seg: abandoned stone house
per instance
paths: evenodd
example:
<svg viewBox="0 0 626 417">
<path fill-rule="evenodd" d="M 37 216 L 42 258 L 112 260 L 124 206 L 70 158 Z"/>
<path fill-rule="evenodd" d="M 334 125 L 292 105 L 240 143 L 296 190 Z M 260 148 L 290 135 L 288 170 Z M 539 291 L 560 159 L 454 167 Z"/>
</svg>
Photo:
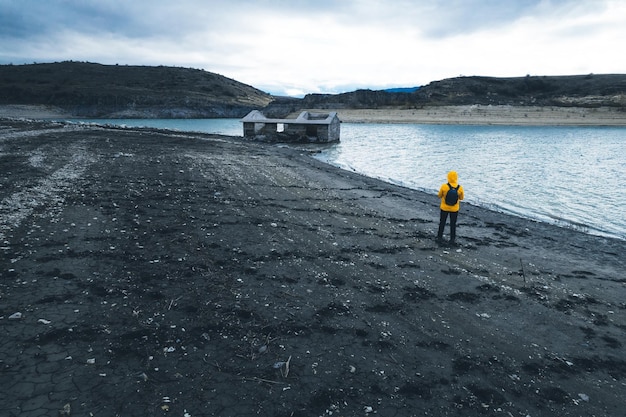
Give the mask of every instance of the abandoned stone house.
<svg viewBox="0 0 626 417">
<path fill-rule="evenodd" d="M 259 110 L 252 111 L 242 119 L 244 138 L 250 138 L 267 141 L 306 142 L 330 142 L 339 141 L 340 137 L 340 121 L 336 112 L 324 113 L 311 113 L 307 111 L 303 111 L 294 119 L 278 119 L 268 118 Z"/>
</svg>

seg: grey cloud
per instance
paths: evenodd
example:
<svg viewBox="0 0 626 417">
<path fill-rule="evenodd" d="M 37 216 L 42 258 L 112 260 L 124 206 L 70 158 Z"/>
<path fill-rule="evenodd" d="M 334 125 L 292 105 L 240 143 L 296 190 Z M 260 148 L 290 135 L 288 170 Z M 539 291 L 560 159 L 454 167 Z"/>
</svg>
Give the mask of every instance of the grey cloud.
<svg viewBox="0 0 626 417">
<path fill-rule="evenodd" d="M 391 30 L 396 25 L 412 25 L 434 36 L 444 36 L 450 33 L 460 33 L 491 25 L 504 25 L 540 9 L 544 12 L 587 4 L 598 8 L 604 2 L 572 0 L 517 0 L 513 2 L 498 0 L 397 0 L 390 1 L 370 0 L 317 0 L 238 0 L 179 0 L 175 2 L 167 0 L 45 0 L 0 0 L 0 36 L 23 36 L 33 33 L 46 33 L 65 28 L 71 28 L 81 32 L 117 32 L 131 36 L 136 36 L 204 29 L 218 28 L 227 25 L 234 31 L 242 21 L 240 17 L 267 12 L 296 15 L 300 17 L 326 15 L 353 25 L 364 24 L 387 26 Z"/>
<path fill-rule="evenodd" d="M 0 0 L 0 63 L 74 59 L 101 61 L 103 56 L 109 61 L 116 60 L 133 63 L 157 61 L 161 64 L 171 64 L 173 54 L 177 63 L 183 62 L 188 51 L 190 64 L 202 61 L 202 54 L 212 58 L 246 54 L 246 47 L 252 48 L 257 40 L 249 29 L 271 31 L 275 28 L 255 24 L 256 20 L 267 14 L 279 15 L 287 21 L 291 18 L 307 18 L 320 22 L 319 31 L 324 32 L 323 22 L 332 21 L 334 27 L 346 27 L 345 34 L 362 33 L 361 27 L 398 33 L 419 34 L 419 38 L 442 39 L 467 34 L 483 29 L 507 26 L 525 17 L 542 16 L 558 17 L 566 13 L 581 14 L 604 7 L 606 1 L 586 0 L 521 0 L 513 1 L 489 0 L 244 0 Z M 73 34 L 79 39 L 101 42 L 101 51 L 75 50 L 71 44 Z M 139 53 L 111 50 L 110 44 L 122 45 L 125 41 L 143 51 L 143 56 Z M 232 65 L 239 69 L 248 64 L 240 63 Z M 311 33 L 296 34 L 306 39 Z M 69 37 L 58 36 L 63 32 L 69 32 Z M 114 43 L 107 43 L 109 38 L 114 38 Z M 71 43 L 63 46 L 64 39 Z M 347 29 L 359 28 L 354 32 Z"/>
<path fill-rule="evenodd" d="M 506 26 L 524 17 L 533 15 L 537 13 L 556 13 L 588 3 L 593 3 L 595 7 L 601 6 L 602 2 L 582 2 L 578 0 L 518 0 L 513 2 L 498 0 L 435 0 L 421 1 L 401 0 L 390 2 L 353 2 L 351 6 L 356 7 L 351 15 L 352 19 L 358 18 L 368 20 L 373 24 L 386 27 L 392 30 L 410 27 L 430 38 L 443 38 L 472 32 L 485 28 Z M 360 7 L 365 4 L 369 4 L 368 8 Z"/>
<path fill-rule="evenodd" d="M 114 7 L 115 3 L 100 2 L 60 1 L 53 1 L 39 2 L 31 0 L 24 0 L 20 2 L 16 2 L 1 0 L 0 5 L 3 11 L 0 20 L 0 38 L 26 38 L 50 35 L 63 30 L 71 29 L 79 32 L 92 33 L 122 30 L 131 27 L 133 22 L 121 9 Z"/>
<path fill-rule="evenodd" d="M 154 35 L 179 33 L 200 24 L 196 19 L 197 12 L 210 6 L 210 2 L 182 0 L 177 2 L 153 1 L 126 1 L 120 0 L 98 1 L 63 0 L 49 0 L 45 1 L 25 0 L 18 2 L 10 0 L 0 0 L 0 39 L 13 38 L 23 38 L 52 35 L 64 29 L 86 34 L 101 34 L 112 33 L 128 37 L 149 37 Z M 199 13 L 205 16 L 211 16 L 211 14 Z"/>
<path fill-rule="evenodd" d="M 444 37 L 471 31 L 490 25 L 503 25 L 531 12 L 540 4 L 546 4 L 550 7 L 558 7 L 568 3 L 577 3 L 573 0 L 519 0 L 511 3 L 499 0 L 427 0 L 421 1 L 399 0 L 394 1 L 360 0 L 343 1 L 329 0 L 293 0 L 289 1 L 271 0 L 179 0 L 175 2 L 164 0 L 97 0 L 20 0 L 0 0 L 0 39 L 14 38 L 27 38 L 53 34 L 64 29 L 92 35 L 113 33 L 128 38 L 177 37 L 196 31 L 237 30 L 238 25 L 244 25 L 246 16 L 254 16 L 264 12 L 307 17 L 327 16 L 351 26 L 365 25 L 378 26 L 394 30 L 411 27 L 431 37 Z"/>
</svg>

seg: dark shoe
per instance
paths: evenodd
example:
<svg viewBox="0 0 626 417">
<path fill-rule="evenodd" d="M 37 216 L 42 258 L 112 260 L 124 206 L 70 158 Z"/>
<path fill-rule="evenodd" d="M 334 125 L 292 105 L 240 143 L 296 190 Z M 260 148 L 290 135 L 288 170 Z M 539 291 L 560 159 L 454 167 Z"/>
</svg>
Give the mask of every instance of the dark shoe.
<svg viewBox="0 0 626 417">
<path fill-rule="evenodd" d="M 457 247 L 460 245 L 458 244 L 453 240 L 450 240 L 449 242 L 449 246 L 453 247 Z"/>
</svg>

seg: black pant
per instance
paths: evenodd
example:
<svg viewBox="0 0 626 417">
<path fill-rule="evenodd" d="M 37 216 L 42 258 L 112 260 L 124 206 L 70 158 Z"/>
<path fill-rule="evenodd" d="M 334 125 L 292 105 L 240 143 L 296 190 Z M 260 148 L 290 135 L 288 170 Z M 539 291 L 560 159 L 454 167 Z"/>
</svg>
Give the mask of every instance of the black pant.
<svg viewBox="0 0 626 417">
<path fill-rule="evenodd" d="M 458 212 L 448 212 L 440 209 L 440 219 L 437 238 L 440 239 L 443 237 L 443 233 L 448 215 L 450 215 L 450 241 L 454 243 L 456 236 L 456 224 L 458 216 Z"/>
</svg>

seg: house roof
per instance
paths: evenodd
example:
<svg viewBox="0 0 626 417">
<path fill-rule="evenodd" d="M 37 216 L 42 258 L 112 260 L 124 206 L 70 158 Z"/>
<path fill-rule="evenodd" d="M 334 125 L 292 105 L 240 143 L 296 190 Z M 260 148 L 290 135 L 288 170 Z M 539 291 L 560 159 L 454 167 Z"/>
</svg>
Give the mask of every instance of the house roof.
<svg viewBox="0 0 626 417">
<path fill-rule="evenodd" d="M 337 116 L 337 112 L 323 113 L 311 113 L 307 111 L 303 111 L 294 119 L 278 119 L 268 118 L 261 112 L 257 110 L 253 110 L 240 121 L 244 123 L 274 123 L 297 124 L 322 125 L 330 125 Z"/>
</svg>

